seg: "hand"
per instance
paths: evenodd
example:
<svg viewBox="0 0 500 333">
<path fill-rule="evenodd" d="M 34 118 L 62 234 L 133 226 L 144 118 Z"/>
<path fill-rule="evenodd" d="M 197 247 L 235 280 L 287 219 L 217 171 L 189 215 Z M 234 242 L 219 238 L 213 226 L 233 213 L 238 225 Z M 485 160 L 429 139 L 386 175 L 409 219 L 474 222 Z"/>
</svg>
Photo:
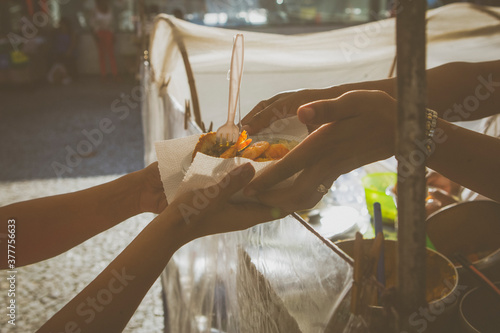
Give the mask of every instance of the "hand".
<svg viewBox="0 0 500 333">
<path fill-rule="evenodd" d="M 442 190 L 450 196 L 458 196 L 461 187 L 462 186 L 454 182 L 440 174 L 432 170 L 427 173 L 426 180 L 427 186 Z"/>
<path fill-rule="evenodd" d="M 163 218 L 172 218 L 188 228 L 188 241 L 203 236 L 220 233 L 246 229 L 260 223 L 286 216 L 273 214 L 272 208 L 258 203 L 239 203 L 231 202 L 231 197 L 249 183 L 256 172 L 249 163 L 244 165 L 236 168 L 217 184 L 204 189 L 195 190 L 183 194 L 174 200 L 164 212 L 158 217 Z"/>
<path fill-rule="evenodd" d="M 141 186 L 139 201 L 140 212 L 151 212 L 157 214 L 165 210 L 168 204 L 166 198 L 158 167 L 158 162 L 154 162 L 147 167 L 139 171 Z"/>
<path fill-rule="evenodd" d="M 442 208 L 451 204 L 458 202 L 455 198 L 448 193 L 441 189 L 436 188 L 428 189 L 428 197 L 425 204 L 426 212 L 426 217 L 433 213 Z"/>
<path fill-rule="evenodd" d="M 303 90 L 284 92 L 278 94 L 266 100 L 259 102 L 242 120 L 243 129 L 247 131 L 249 135 L 257 133 L 263 129 L 273 125 L 271 124 L 277 120 L 293 116 L 295 116 L 299 107 L 304 104 L 324 98 L 321 90 L 315 89 L 305 89 Z"/>
<path fill-rule="evenodd" d="M 320 183 L 329 188 L 335 179 L 340 175 L 372 162 L 390 157 L 394 154 L 395 146 L 396 116 L 396 101 L 384 91 L 350 91 L 335 99 L 318 101 L 300 107 L 298 112 L 299 120 L 305 124 L 322 125 L 291 151 L 283 158 L 268 168 L 245 189 L 245 195 L 256 195 L 265 204 L 279 207 L 286 211 L 292 211 L 313 206 L 323 195 L 316 190 Z M 302 170 L 291 188 L 268 190 L 274 185 Z"/>
<path fill-rule="evenodd" d="M 444 207 L 454 203 L 458 202 L 458 196 L 461 186 L 440 174 L 430 169 L 426 176 L 426 182 L 428 187 L 428 197 L 426 200 L 426 215 L 428 216 L 438 210 Z"/>
</svg>

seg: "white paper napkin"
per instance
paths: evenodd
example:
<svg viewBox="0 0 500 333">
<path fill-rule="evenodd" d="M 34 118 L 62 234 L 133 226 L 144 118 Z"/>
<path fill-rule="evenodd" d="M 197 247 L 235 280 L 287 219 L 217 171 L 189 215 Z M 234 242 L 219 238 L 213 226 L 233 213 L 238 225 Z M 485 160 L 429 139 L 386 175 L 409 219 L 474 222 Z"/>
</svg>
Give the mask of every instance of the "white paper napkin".
<svg viewBox="0 0 500 333">
<path fill-rule="evenodd" d="M 176 197 L 190 190 L 206 188 L 220 182 L 225 175 L 238 166 L 250 162 L 255 169 L 257 175 L 262 172 L 264 168 L 276 161 L 261 162 L 257 162 L 244 158 L 235 158 L 225 159 L 208 156 L 204 154 L 197 154 L 194 160 L 191 163 L 191 156 L 194 148 L 199 138 L 199 134 L 186 137 L 156 142 L 155 147 L 159 165 L 159 170 L 165 193 L 168 202 L 172 202 Z M 300 142 L 307 136 L 308 132 L 306 126 L 300 122 L 296 116 L 278 120 L 260 134 L 255 137 L 254 141 L 257 141 L 274 136 L 288 139 L 292 139 Z M 232 199 L 236 201 L 246 201 L 249 200 L 240 193 L 237 193 Z M 290 178 L 276 186 L 286 186 L 293 180 Z"/>
</svg>

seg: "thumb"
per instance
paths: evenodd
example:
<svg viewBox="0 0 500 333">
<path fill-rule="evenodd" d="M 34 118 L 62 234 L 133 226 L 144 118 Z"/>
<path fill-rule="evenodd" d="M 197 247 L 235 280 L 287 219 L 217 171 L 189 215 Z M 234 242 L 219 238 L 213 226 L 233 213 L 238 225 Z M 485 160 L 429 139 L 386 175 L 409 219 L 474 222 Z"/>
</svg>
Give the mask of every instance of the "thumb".
<svg viewBox="0 0 500 333">
<path fill-rule="evenodd" d="M 249 162 L 234 169 L 230 172 L 216 185 L 221 189 L 220 194 L 220 200 L 227 200 L 234 194 L 240 190 L 250 182 L 255 174 L 255 170 Z"/>
<path fill-rule="evenodd" d="M 275 106 L 266 106 L 261 109 L 259 107 L 266 105 L 267 101 L 263 101 L 252 110 L 241 122 L 243 126 L 243 129 L 247 131 L 249 135 L 253 135 L 268 127 L 277 120 L 292 116 L 294 114 L 288 114 L 286 107 L 282 108 L 279 108 Z"/>
<path fill-rule="evenodd" d="M 362 91 L 351 91 L 333 99 L 320 100 L 300 106 L 297 112 L 300 121 L 305 124 L 323 124 L 341 120 L 353 117 L 357 115 L 360 103 L 359 98 Z"/>
</svg>

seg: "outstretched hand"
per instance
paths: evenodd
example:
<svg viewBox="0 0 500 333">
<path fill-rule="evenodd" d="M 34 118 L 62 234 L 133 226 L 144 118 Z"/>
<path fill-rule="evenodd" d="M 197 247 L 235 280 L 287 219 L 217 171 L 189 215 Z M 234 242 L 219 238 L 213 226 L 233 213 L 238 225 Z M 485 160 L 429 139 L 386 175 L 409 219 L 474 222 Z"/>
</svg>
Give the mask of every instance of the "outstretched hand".
<svg viewBox="0 0 500 333">
<path fill-rule="evenodd" d="M 321 126 L 310 135 L 283 158 L 268 168 L 248 185 L 244 193 L 248 195 L 256 195 L 263 203 L 281 208 L 289 212 L 301 209 L 309 208 L 321 199 L 322 193 L 317 191 L 318 186 L 322 184 L 328 188 L 332 185 L 333 181 L 341 175 L 369 163 L 390 157 L 394 154 L 396 118 L 396 101 L 385 92 L 360 90 L 346 93 L 335 99 L 317 101 L 301 106 L 298 111 L 299 120 L 308 125 L 317 125 Z M 301 171 L 291 188 L 268 190 L 273 186 L 295 174 Z"/>
<path fill-rule="evenodd" d="M 137 308 L 144 296 L 161 273 L 173 254 L 182 246 L 196 238 L 212 234 L 244 229 L 259 223 L 273 219 L 270 208 L 258 203 L 246 204 L 231 203 L 230 197 L 244 186 L 253 178 L 255 171 L 249 163 L 230 172 L 221 182 L 208 188 L 187 192 L 171 202 L 152 222 L 148 224 L 130 244 L 85 288 L 40 328 L 39 332 L 59 332 L 68 327 L 68 322 L 72 323 L 73 328 L 83 332 L 121 332 Z M 113 302 L 100 307 L 100 311 L 94 313 L 92 320 L 82 320 L 82 309 L 91 307 L 88 299 L 99 300 L 102 290 L 112 290 Z M 159 199 L 159 191 L 156 162 L 144 169 L 145 179 L 150 181 L 146 197 Z M 159 200 L 153 209 L 166 205 L 166 201 Z"/>
<path fill-rule="evenodd" d="M 250 136 L 270 126 L 277 120 L 297 115 L 297 110 L 302 105 L 323 98 L 321 94 L 321 90 L 311 89 L 283 92 L 276 95 L 266 100 L 259 102 L 242 120 L 243 129 L 247 131 Z"/>
<path fill-rule="evenodd" d="M 160 176 L 158 166 L 158 162 L 154 162 L 145 168 L 139 171 L 141 179 L 141 188 L 139 200 L 140 211 L 143 212 L 161 213 L 168 205 L 164 191 L 163 185 Z"/>
<path fill-rule="evenodd" d="M 273 220 L 286 215 L 278 215 L 273 212 L 272 208 L 259 203 L 246 202 L 242 203 L 233 202 L 231 198 L 234 194 L 245 187 L 255 175 L 255 171 L 251 164 L 248 163 L 236 168 L 228 174 L 217 184 L 207 188 L 190 191 L 183 194 L 170 203 L 168 207 L 159 217 L 162 218 L 173 218 L 186 226 L 189 240 L 208 235 L 246 229 L 260 223 Z"/>
</svg>

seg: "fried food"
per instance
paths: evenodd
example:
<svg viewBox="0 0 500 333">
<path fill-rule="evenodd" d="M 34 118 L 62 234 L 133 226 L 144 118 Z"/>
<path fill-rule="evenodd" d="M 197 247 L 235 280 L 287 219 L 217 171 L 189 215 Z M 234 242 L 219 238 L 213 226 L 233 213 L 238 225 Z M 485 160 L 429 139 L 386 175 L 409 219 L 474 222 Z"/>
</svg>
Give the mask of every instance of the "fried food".
<svg viewBox="0 0 500 333">
<path fill-rule="evenodd" d="M 216 132 L 211 132 L 201 135 L 192 154 L 193 161 L 198 152 L 211 156 L 223 158 L 242 157 L 261 162 L 275 160 L 279 159 L 286 155 L 295 143 L 281 141 L 277 143 L 271 143 L 267 141 L 261 141 L 251 144 L 252 140 L 248 138 L 246 131 L 242 131 L 236 142 L 223 144 L 217 142 Z"/>
<path fill-rule="evenodd" d="M 281 143 L 271 144 L 270 146 L 264 153 L 263 157 L 272 160 L 280 159 L 286 155 L 289 151 L 289 149 L 283 144 Z"/>
<path fill-rule="evenodd" d="M 224 152 L 219 156 L 222 158 L 231 158 L 236 156 L 238 152 L 239 152 L 245 148 L 250 144 L 252 140 L 251 139 L 247 139 L 247 133 L 246 131 L 242 131 L 242 132 L 238 138 L 237 142 L 230 147 Z"/>
<path fill-rule="evenodd" d="M 200 137 L 193 151 L 192 156 L 193 161 L 195 157 L 198 152 L 201 152 L 207 155 L 212 156 L 220 156 L 221 152 L 217 151 L 222 147 L 219 145 L 217 145 L 216 138 L 216 133 L 214 132 L 208 132 L 210 133 L 202 134 Z"/>
<path fill-rule="evenodd" d="M 249 145 L 252 139 L 247 139 L 247 132 L 243 131 L 240 135 L 236 143 L 232 143 L 228 142 L 224 144 L 217 142 L 216 132 L 211 132 L 201 135 L 193 151 L 192 156 L 193 161 L 198 152 L 211 156 L 215 157 L 228 158 L 235 157 L 237 153 Z"/>
<path fill-rule="evenodd" d="M 247 158 L 253 160 L 257 159 L 257 158 L 265 152 L 270 146 L 269 142 L 265 141 L 260 141 L 250 145 L 249 147 L 242 152 L 241 157 Z"/>
</svg>

